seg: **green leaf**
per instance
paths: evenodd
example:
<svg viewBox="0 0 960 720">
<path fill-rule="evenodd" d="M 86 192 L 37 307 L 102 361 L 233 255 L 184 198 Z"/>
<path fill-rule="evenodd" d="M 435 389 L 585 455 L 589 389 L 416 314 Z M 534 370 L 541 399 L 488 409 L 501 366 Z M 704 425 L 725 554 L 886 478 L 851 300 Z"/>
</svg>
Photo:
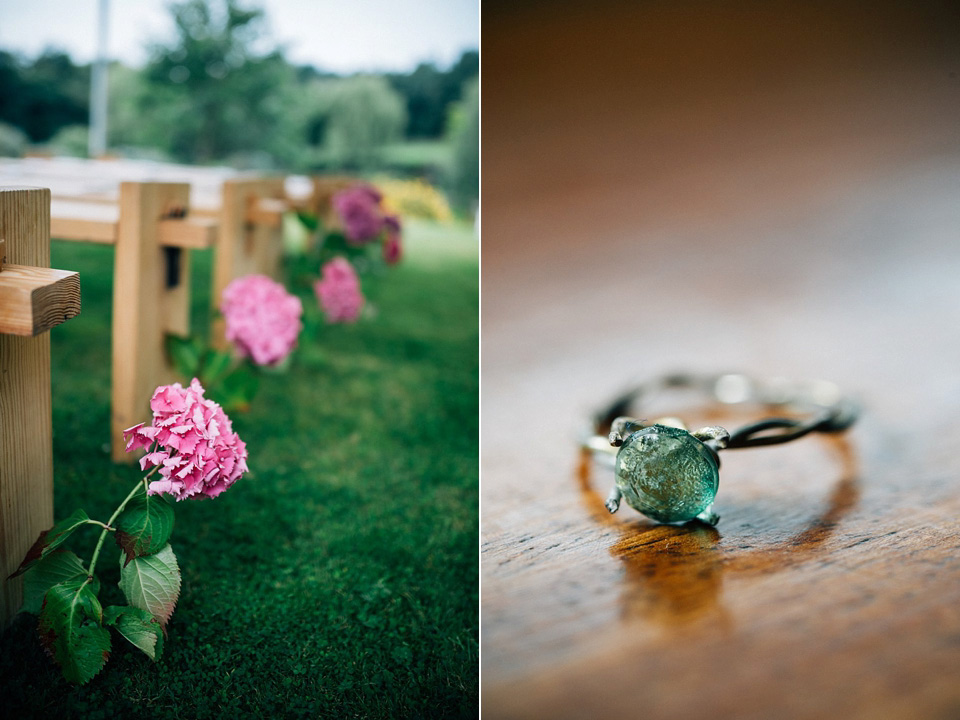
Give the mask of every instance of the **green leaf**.
<svg viewBox="0 0 960 720">
<path fill-rule="evenodd" d="M 110 640 L 109 632 L 102 627 L 102 609 L 91 584 L 83 580 L 68 580 L 54 585 L 46 592 L 39 618 L 38 627 L 41 642 L 61 669 L 67 681 L 84 684 L 94 677 L 102 668 L 109 656 Z"/>
<path fill-rule="evenodd" d="M 204 387 L 209 391 L 222 381 L 225 375 L 229 372 L 233 359 L 230 353 L 215 350 L 211 350 L 205 355 L 203 367 L 199 378 Z"/>
<path fill-rule="evenodd" d="M 304 227 L 308 230 L 312 232 L 317 230 L 319 226 L 319 220 L 316 214 L 302 211 L 298 211 L 296 215 Z"/>
<path fill-rule="evenodd" d="M 42 531 L 34 544 L 28 551 L 24 559 L 17 570 L 9 576 L 9 579 L 19 576 L 41 559 L 49 554 L 66 540 L 74 530 L 88 522 L 89 518 L 83 509 L 75 510 L 69 517 L 54 525 L 50 530 Z"/>
<path fill-rule="evenodd" d="M 163 645 L 163 629 L 157 620 L 146 611 L 132 606 L 108 606 L 104 612 L 104 623 L 115 628 L 122 635 L 135 646 L 144 652 L 151 660 L 156 661 L 161 656 Z"/>
<path fill-rule="evenodd" d="M 174 511 L 160 495 L 137 494 L 128 504 L 116 521 L 116 543 L 124 552 L 129 563 L 133 558 L 155 553 L 166 545 L 172 532 L 174 521 Z"/>
<path fill-rule="evenodd" d="M 166 335 L 166 346 L 172 362 L 178 373 L 188 381 L 199 374 L 203 350 L 202 342 L 197 338 L 183 338 L 172 335 Z"/>
<path fill-rule="evenodd" d="M 120 558 L 121 572 L 120 587 L 130 605 L 144 610 L 157 619 L 161 626 L 165 627 L 176 605 L 181 585 L 181 574 L 175 556 L 169 544 L 155 554 L 135 558 L 127 563 L 123 554 Z"/>
<path fill-rule="evenodd" d="M 23 605 L 20 610 L 35 614 L 40 614 L 44 596 L 52 586 L 71 580 L 86 578 L 87 572 L 78 556 L 73 552 L 62 549 L 57 549 L 40 560 L 28 570 L 24 576 L 23 591 Z M 95 577 L 92 582 L 94 595 L 99 592 L 99 582 Z"/>
<path fill-rule="evenodd" d="M 220 389 L 220 403 L 227 412 L 234 411 L 247 411 L 259 388 L 259 377 L 248 366 L 242 365 L 225 377 Z"/>
<path fill-rule="evenodd" d="M 325 252 L 334 254 L 346 252 L 356 247 L 348 242 L 347 238 L 342 232 L 336 231 L 332 231 L 327 233 L 323 240 L 322 248 Z"/>
</svg>

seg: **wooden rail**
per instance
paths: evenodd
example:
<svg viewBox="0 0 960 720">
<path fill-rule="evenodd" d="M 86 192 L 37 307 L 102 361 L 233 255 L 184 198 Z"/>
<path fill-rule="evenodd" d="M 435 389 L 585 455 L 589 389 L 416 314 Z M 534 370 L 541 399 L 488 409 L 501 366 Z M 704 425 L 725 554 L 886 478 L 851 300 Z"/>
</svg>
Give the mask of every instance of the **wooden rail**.
<svg viewBox="0 0 960 720">
<path fill-rule="evenodd" d="M 3 274 L 0 284 L 0 334 L 11 334 L 28 336 L 37 335 L 77 315 L 80 310 L 80 283 L 78 273 L 68 271 L 9 264 L 0 268 Z"/>
</svg>

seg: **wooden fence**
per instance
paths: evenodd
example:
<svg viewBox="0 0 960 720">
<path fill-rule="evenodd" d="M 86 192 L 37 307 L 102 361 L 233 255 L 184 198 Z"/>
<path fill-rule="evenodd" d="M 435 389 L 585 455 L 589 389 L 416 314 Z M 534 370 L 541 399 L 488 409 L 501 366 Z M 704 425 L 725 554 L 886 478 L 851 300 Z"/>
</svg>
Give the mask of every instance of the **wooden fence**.
<svg viewBox="0 0 960 720">
<path fill-rule="evenodd" d="M 53 466 L 49 329 L 80 313 L 80 282 L 77 273 L 49 269 L 50 217 L 50 190 L 33 188 L 0 188 L 0 583 L 0 628 L 4 627 L 21 604 L 22 577 L 7 582 L 6 577 L 14 571 L 40 532 L 53 526 Z"/>
<path fill-rule="evenodd" d="M 57 239 L 115 246 L 112 331 L 111 456 L 116 463 L 134 460 L 124 452 L 122 430 L 146 418 L 153 388 L 175 380 L 175 374 L 164 347 L 166 334 L 189 336 L 190 250 L 213 248 L 211 343 L 222 349 L 226 347 L 223 319 L 215 314 L 222 291 L 233 279 L 256 272 L 277 278 L 282 257 L 282 216 L 288 209 L 305 208 L 329 221 L 331 194 L 355 181 L 345 177 L 299 178 L 299 184 L 289 178 L 251 176 L 220 168 L 198 168 L 139 162 L 26 159 L 0 162 L 0 182 L 14 177 L 54 187 L 50 213 L 50 235 Z M 145 181 L 150 177 L 181 177 L 192 182 Z"/>
</svg>

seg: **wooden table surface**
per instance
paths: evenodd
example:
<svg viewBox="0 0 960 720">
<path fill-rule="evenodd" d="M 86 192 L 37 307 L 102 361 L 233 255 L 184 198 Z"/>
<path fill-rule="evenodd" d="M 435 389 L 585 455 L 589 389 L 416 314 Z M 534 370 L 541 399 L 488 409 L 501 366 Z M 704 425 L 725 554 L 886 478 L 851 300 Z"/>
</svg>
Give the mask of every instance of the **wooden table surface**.
<svg viewBox="0 0 960 720">
<path fill-rule="evenodd" d="M 960 718 L 960 253 L 960 17 L 946 4 L 687 3 L 530 4 L 525 10 L 484 4 L 483 66 L 482 495 L 482 711 L 488 718 Z M 583 464 L 577 441 L 591 411 L 629 383 L 677 369 L 833 380 L 862 399 L 864 412 L 854 430 L 840 439 L 809 437 L 784 446 L 723 453 L 717 528 L 657 526 L 625 506 L 613 517 L 602 508 L 612 473 Z"/>
</svg>

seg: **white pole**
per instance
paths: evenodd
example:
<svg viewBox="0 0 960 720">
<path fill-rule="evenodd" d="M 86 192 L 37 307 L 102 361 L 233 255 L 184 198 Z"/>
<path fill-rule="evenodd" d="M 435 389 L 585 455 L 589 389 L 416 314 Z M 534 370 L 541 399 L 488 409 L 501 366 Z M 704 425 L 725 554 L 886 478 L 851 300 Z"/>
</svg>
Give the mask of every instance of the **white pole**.
<svg viewBox="0 0 960 720">
<path fill-rule="evenodd" d="M 107 129 L 108 85 L 107 81 L 108 67 L 107 49 L 108 43 L 108 30 L 109 0 L 99 0 L 99 10 L 97 40 L 97 57 L 92 67 L 90 99 L 90 119 L 88 139 L 88 153 L 91 158 L 102 157 L 107 151 Z"/>
</svg>

